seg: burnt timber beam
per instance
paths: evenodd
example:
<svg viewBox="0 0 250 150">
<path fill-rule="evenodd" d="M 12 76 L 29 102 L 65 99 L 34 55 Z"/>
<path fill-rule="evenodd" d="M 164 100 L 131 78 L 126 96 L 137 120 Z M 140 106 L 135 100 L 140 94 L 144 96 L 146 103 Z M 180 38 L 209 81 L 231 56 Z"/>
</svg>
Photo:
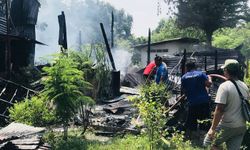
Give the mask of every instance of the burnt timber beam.
<svg viewBox="0 0 250 150">
<path fill-rule="evenodd" d="M 115 47 L 114 46 L 114 15 L 112 10 L 111 19 L 111 48 Z"/>
<path fill-rule="evenodd" d="M 0 101 L 6 103 L 10 105 L 13 105 L 13 103 L 6 100 L 0 98 Z"/>
<path fill-rule="evenodd" d="M 108 41 L 105 30 L 103 24 L 104 23 L 100 23 L 100 25 L 104 39 L 104 40 L 108 54 L 110 59 L 113 70 L 116 70 L 115 64 L 113 58 L 110 47 Z"/>
</svg>

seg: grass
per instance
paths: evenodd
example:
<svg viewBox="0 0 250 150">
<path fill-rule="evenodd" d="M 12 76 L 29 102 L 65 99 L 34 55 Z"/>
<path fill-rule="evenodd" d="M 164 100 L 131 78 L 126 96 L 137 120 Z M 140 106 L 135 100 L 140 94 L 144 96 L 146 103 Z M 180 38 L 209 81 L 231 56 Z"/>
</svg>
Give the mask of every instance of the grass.
<svg viewBox="0 0 250 150">
<path fill-rule="evenodd" d="M 145 150 L 149 149 L 149 143 L 146 137 L 147 136 L 141 136 L 127 135 L 124 137 L 119 136 L 108 140 L 102 137 L 97 137 L 93 134 L 88 132 L 86 136 L 81 136 L 79 132 L 77 131 L 70 131 L 67 141 L 63 140 L 63 138 L 62 133 L 50 132 L 46 133 L 44 136 L 44 142 L 46 142 L 50 144 L 54 150 L 111 150 L 115 149 L 122 150 Z"/>
<path fill-rule="evenodd" d="M 101 138 L 94 135 L 93 133 L 87 132 L 86 136 L 81 136 L 79 131 L 70 131 L 69 134 L 68 139 L 67 141 L 63 140 L 63 137 L 61 133 L 49 132 L 44 136 L 44 141 L 50 144 L 54 150 L 149 150 L 150 148 L 150 143 L 146 135 L 137 135 L 139 136 L 131 135 L 119 136 L 112 138 L 108 140 L 102 137 Z M 163 150 L 168 149 L 173 150 L 177 149 L 182 150 L 183 148 L 186 150 L 195 150 L 200 149 L 194 147 L 186 142 L 184 142 L 182 138 L 179 135 L 167 140 L 172 144 L 168 145 L 163 143 L 163 140 L 155 149 L 159 150 Z"/>
</svg>

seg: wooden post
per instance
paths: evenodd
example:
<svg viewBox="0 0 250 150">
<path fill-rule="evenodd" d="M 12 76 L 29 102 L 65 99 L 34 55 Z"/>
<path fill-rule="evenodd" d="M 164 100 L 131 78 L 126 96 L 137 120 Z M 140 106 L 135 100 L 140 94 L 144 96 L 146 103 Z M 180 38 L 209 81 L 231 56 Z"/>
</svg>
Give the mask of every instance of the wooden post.
<svg viewBox="0 0 250 150">
<path fill-rule="evenodd" d="M 102 23 L 100 23 L 101 28 L 104 39 L 104 41 L 106 45 L 106 47 L 110 60 L 113 70 L 116 70 L 115 65 L 111 51 L 108 41 L 105 31 L 104 27 Z"/>
<path fill-rule="evenodd" d="M 215 71 L 219 70 L 218 69 L 218 52 L 219 51 L 215 50 Z"/>
<path fill-rule="evenodd" d="M 187 53 L 186 55 L 186 49 L 184 49 L 183 56 L 181 70 L 182 68 L 181 72 L 181 76 L 183 76 L 185 73 L 185 69 L 186 59 L 187 55 L 186 57 Z"/>
<path fill-rule="evenodd" d="M 206 72 L 207 70 L 207 56 L 205 56 L 204 59 L 204 67 L 206 68 L 204 68 Z"/>
<path fill-rule="evenodd" d="M 147 64 L 151 63 L 150 62 L 150 58 L 151 44 L 151 31 L 149 27 L 148 36 L 148 44 L 147 57 Z"/>
<path fill-rule="evenodd" d="M 186 54 L 186 49 L 185 48 L 183 53 L 183 58 L 181 63 L 181 78 L 185 74 L 186 70 L 185 70 L 185 65 L 186 65 L 186 58 L 187 56 L 186 56 L 187 54 Z M 183 92 L 183 89 L 181 88 L 181 95 L 183 95 L 184 92 Z M 181 86 L 182 87 L 182 86 Z"/>
<path fill-rule="evenodd" d="M 67 35 L 66 22 L 65 15 L 63 11 L 62 10 L 61 15 L 58 16 L 59 26 L 59 42 L 58 40 L 59 46 L 60 44 L 63 48 L 62 51 L 63 53 L 67 53 L 68 52 L 64 51 L 68 49 L 67 42 Z"/>
<path fill-rule="evenodd" d="M 5 46 L 5 68 L 7 76 L 7 78 L 10 78 L 11 72 L 11 53 L 10 38 L 9 36 L 10 32 L 9 13 L 9 4 L 8 0 L 5 0 L 6 10 L 6 22 L 7 34 Z"/>
<path fill-rule="evenodd" d="M 115 47 L 114 46 L 114 15 L 112 10 L 111 19 L 111 48 Z"/>
</svg>

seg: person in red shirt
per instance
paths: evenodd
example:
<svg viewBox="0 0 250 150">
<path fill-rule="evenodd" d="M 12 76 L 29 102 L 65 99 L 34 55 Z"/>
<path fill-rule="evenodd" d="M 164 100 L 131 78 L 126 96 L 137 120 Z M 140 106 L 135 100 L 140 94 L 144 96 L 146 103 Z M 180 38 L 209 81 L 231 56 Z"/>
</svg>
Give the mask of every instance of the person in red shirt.
<svg viewBox="0 0 250 150">
<path fill-rule="evenodd" d="M 154 70 L 156 66 L 155 61 L 151 61 L 146 67 L 144 70 L 143 75 L 146 80 L 150 79 L 154 79 L 155 70 Z"/>
</svg>

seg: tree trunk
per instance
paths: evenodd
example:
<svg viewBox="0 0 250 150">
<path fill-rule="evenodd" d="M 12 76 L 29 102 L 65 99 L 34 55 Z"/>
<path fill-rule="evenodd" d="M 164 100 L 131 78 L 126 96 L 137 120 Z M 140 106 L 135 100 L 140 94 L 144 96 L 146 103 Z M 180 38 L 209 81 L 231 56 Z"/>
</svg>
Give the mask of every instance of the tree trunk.
<svg viewBox="0 0 250 150">
<path fill-rule="evenodd" d="M 206 38 L 208 46 L 210 46 L 211 48 L 212 44 L 212 36 L 213 32 L 211 31 L 207 31 L 206 34 Z"/>
<path fill-rule="evenodd" d="M 63 131 L 64 129 L 63 133 L 64 131 L 63 138 L 65 140 L 67 140 L 68 132 L 68 128 L 67 123 L 64 123 L 63 126 Z"/>
</svg>

